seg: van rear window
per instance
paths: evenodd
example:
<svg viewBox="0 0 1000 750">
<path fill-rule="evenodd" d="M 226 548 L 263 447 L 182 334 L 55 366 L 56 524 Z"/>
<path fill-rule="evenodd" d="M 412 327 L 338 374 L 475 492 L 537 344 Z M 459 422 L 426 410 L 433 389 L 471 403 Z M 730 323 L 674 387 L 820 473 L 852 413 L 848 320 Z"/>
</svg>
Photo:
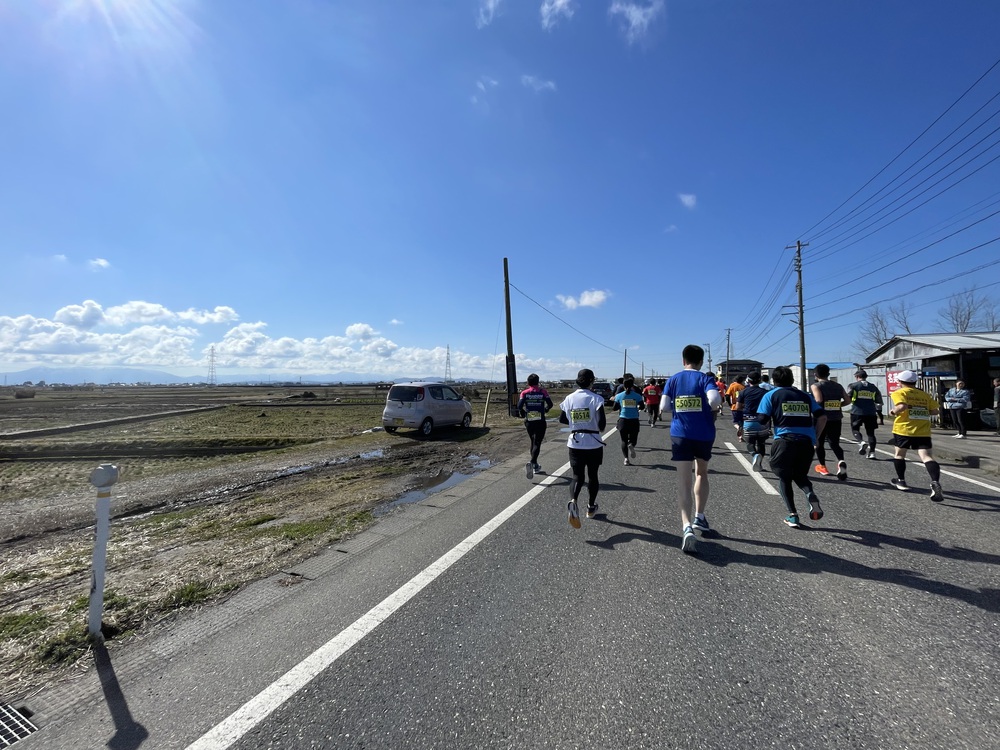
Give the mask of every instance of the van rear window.
<svg viewBox="0 0 1000 750">
<path fill-rule="evenodd" d="M 389 401 L 413 402 L 423 400 L 424 396 L 424 389 L 420 387 L 400 385 L 395 385 L 390 390 L 387 397 Z"/>
</svg>

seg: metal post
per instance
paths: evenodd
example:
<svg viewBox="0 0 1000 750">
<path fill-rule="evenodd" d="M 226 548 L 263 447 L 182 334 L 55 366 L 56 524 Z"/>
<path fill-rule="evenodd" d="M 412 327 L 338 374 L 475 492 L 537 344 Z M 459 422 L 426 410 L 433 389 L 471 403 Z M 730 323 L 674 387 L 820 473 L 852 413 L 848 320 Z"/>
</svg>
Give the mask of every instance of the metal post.
<svg viewBox="0 0 1000 750">
<path fill-rule="evenodd" d="M 91 638 L 99 641 L 103 639 L 101 632 L 107 546 L 110 527 L 110 509 L 111 487 L 117 482 L 119 475 L 118 467 L 110 464 L 100 464 L 91 474 L 90 481 L 97 489 L 95 537 L 92 572 L 92 581 L 90 593 L 88 617 L 88 633 Z"/>
<path fill-rule="evenodd" d="M 808 381 L 806 370 L 805 333 L 804 314 L 802 270 L 802 261 L 801 252 L 803 247 L 807 247 L 809 243 L 803 243 L 798 239 L 794 248 L 796 250 L 795 261 L 795 268 L 797 275 L 798 313 L 801 382 L 800 387 L 804 390 L 808 388 Z M 792 249 L 793 246 L 786 246 L 786 249 Z"/>
<path fill-rule="evenodd" d="M 508 258 L 503 258 L 504 276 L 504 286 L 506 317 L 506 336 L 507 344 L 506 367 L 507 398 L 508 416 L 517 417 L 517 403 L 518 399 L 516 369 L 513 345 L 509 283 Z"/>
</svg>

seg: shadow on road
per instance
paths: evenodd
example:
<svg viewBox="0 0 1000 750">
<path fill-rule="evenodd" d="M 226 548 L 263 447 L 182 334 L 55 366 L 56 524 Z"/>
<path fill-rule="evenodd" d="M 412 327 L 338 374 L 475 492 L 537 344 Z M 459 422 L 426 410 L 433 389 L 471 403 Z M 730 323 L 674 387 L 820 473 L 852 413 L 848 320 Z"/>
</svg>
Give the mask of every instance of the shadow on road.
<svg viewBox="0 0 1000 750">
<path fill-rule="evenodd" d="M 135 721 L 131 714 L 126 700 L 119 683 L 109 654 L 104 644 L 95 644 L 94 651 L 95 663 L 106 702 L 115 727 L 115 733 L 106 744 L 113 750 L 137 750 L 150 735 L 144 726 Z"/>
<path fill-rule="evenodd" d="M 901 569 L 875 567 L 787 543 L 737 538 L 719 535 L 720 540 L 791 552 L 792 557 L 769 554 L 752 554 L 718 544 L 699 546 L 699 558 L 710 564 L 722 567 L 733 564 L 750 565 L 765 568 L 779 569 L 785 572 L 811 574 L 830 573 L 865 580 L 898 585 L 932 594 L 954 598 L 993 613 L 1000 613 L 1000 588 L 967 589 L 956 585 L 927 578 L 917 571 Z M 871 546 L 889 545 L 944 555 L 956 559 L 996 564 L 998 557 L 959 548 L 944 548 L 929 540 L 911 540 L 865 531 L 837 529 L 811 529 L 817 531 L 859 536 Z"/>
</svg>

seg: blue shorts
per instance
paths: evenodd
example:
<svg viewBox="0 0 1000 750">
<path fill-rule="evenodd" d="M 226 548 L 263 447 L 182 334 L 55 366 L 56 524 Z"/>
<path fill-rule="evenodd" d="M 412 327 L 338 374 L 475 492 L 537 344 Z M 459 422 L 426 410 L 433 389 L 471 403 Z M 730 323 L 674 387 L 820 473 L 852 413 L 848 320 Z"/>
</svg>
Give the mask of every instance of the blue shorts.
<svg viewBox="0 0 1000 750">
<path fill-rule="evenodd" d="M 687 438 L 680 438 L 671 436 L 672 461 L 692 461 L 696 459 L 701 459 L 706 461 L 710 460 L 713 446 L 713 442 L 696 440 Z"/>
</svg>

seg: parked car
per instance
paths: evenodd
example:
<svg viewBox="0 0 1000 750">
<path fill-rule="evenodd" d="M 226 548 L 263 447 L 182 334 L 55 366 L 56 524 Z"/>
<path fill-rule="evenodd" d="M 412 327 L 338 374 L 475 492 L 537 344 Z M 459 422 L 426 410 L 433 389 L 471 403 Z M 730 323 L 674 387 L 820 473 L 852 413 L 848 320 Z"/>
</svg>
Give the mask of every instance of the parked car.
<svg viewBox="0 0 1000 750">
<path fill-rule="evenodd" d="M 471 424 L 472 416 L 472 408 L 470 402 L 448 384 L 433 382 L 415 382 L 393 385 L 388 392 L 382 418 L 383 428 L 391 434 L 401 427 L 417 429 L 425 437 L 430 435 L 436 427 L 448 425 L 458 425 L 464 428 Z"/>
<path fill-rule="evenodd" d="M 592 391 L 607 400 L 611 399 L 614 395 L 614 389 L 611 383 L 606 381 L 596 381 L 591 388 Z"/>
</svg>

